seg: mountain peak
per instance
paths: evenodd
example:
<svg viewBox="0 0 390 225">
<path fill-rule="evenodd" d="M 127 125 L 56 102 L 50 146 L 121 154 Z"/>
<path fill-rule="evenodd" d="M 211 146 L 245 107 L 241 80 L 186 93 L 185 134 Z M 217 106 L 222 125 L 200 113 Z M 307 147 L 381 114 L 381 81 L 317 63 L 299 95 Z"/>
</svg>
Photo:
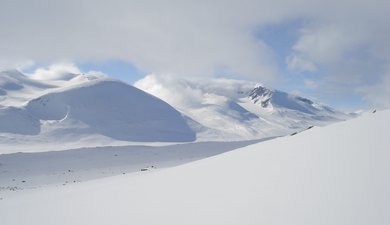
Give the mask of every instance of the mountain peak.
<svg viewBox="0 0 390 225">
<path fill-rule="evenodd" d="M 153 75 L 152 79 L 149 76 L 135 83 L 137 87 L 162 99 L 170 104 L 199 124 L 204 125 L 203 133 L 198 134 L 198 138 L 204 138 L 208 140 L 223 139 L 236 140 L 261 138 L 284 135 L 303 130 L 312 125 L 320 126 L 348 118 L 348 115 L 315 103 L 308 99 L 265 87 L 263 84 L 236 80 L 225 80 L 211 79 L 206 82 L 203 81 L 180 79 L 176 81 L 171 79 L 167 80 L 163 77 Z"/>
<path fill-rule="evenodd" d="M 257 84 L 253 90 L 249 92 L 249 97 L 255 104 L 259 102 L 260 105 L 264 108 L 266 108 L 270 106 L 270 101 L 274 93 L 274 91 L 266 88 L 259 84 Z"/>
<path fill-rule="evenodd" d="M 74 74 L 70 80 L 37 80 L 24 75 L 13 77 L 14 73 L 4 72 L 0 82 L 5 89 L 0 97 L 0 134 L 9 137 L 10 142 L 15 137 L 22 135 L 27 142 L 62 142 L 78 142 L 84 139 L 99 137 L 99 140 L 106 140 L 110 143 L 119 141 L 162 142 L 181 142 L 194 141 L 196 137 L 194 131 L 190 129 L 185 118 L 175 109 L 165 102 L 145 92 L 123 82 L 105 77 L 98 74 Z"/>
</svg>

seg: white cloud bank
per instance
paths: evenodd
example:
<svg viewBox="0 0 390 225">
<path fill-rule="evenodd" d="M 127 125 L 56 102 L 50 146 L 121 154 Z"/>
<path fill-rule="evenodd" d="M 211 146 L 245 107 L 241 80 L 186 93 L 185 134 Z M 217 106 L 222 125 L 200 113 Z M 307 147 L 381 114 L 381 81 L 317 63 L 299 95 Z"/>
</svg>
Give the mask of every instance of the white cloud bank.
<svg viewBox="0 0 390 225">
<path fill-rule="evenodd" d="M 39 68 L 34 71 L 35 72 L 31 74 L 32 79 L 43 80 L 69 80 L 73 78 L 79 74 L 81 74 L 81 72 L 78 67 L 77 68 L 74 64 L 68 63 L 63 63 L 61 64 L 54 64 L 46 68 Z"/>
<path fill-rule="evenodd" d="M 178 79 L 177 77 L 169 75 L 163 75 L 149 74 L 139 81 L 135 82 L 134 86 L 160 98 L 172 105 L 181 109 L 180 107 L 193 108 L 198 108 L 205 104 L 205 105 L 209 104 L 208 99 L 215 99 L 217 94 L 219 97 L 225 96 L 229 98 L 236 98 L 238 93 L 236 92 L 247 92 L 251 90 L 255 87 L 256 83 L 252 82 L 224 79 Z"/>
<path fill-rule="evenodd" d="M 274 58 L 277 53 L 254 34 L 265 25 L 282 23 L 291 19 L 300 18 L 304 20 L 297 39 L 286 59 L 286 68 L 295 71 L 321 72 L 323 85 L 317 87 L 342 86 L 346 92 L 357 92 L 363 87 L 376 87 L 386 91 L 389 87 L 379 87 L 379 83 L 389 77 L 390 53 L 390 29 L 388 25 L 390 3 L 386 0 L 365 1 L 345 0 L 316 1 L 308 0 L 278 0 L 270 2 L 263 0 L 247 0 L 181 1 L 169 0 L 165 1 L 149 0 L 138 1 L 134 0 L 90 1 L 85 0 L 51 1 L 43 0 L 31 1 L 7 0 L 1 2 L 0 13 L 0 61 L 15 62 L 30 60 L 42 63 L 65 61 L 83 62 L 116 59 L 129 61 L 145 72 L 168 73 L 190 76 L 211 76 L 217 74 L 235 75 L 265 82 L 278 80 L 279 67 Z"/>
</svg>

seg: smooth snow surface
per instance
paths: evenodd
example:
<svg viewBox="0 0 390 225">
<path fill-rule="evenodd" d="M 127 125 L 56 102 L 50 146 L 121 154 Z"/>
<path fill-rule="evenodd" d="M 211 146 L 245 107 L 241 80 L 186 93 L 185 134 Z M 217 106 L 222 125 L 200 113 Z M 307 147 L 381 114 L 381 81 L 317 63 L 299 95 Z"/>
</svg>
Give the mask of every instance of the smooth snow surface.
<svg viewBox="0 0 390 225">
<path fill-rule="evenodd" d="M 26 106 L 26 110 L 36 118 L 42 121 L 55 121 L 59 123 L 78 123 L 83 125 L 70 130 L 70 124 L 61 129 L 57 128 L 55 132 L 57 133 L 63 130 L 66 134 L 70 133 L 73 135 L 87 133 L 97 133 L 116 140 L 133 141 L 166 141 L 170 142 L 191 141 L 195 140 L 195 133 L 189 128 L 181 114 L 165 102 L 129 85 L 120 82 L 102 80 L 104 81 L 91 82 L 87 85 L 76 87 L 58 92 L 46 94 L 36 99 L 31 100 Z"/>
<path fill-rule="evenodd" d="M 16 190 L 21 191 L 40 188 L 52 185 L 66 185 L 104 177 L 126 174 L 140 171 L 144 169 L 149 170 L 153 170 L 175 166 L 219 154 L 265 140 L 258 140 L 254 141 L 228 142 L 203 142 L 179 144 L 163 146 L 119 146 L 73 149 L 58 151 L 4 154 L 0 156 L 0 199 L 11 194 L 20 194 L 18 193 L 12 193 Z"/>
<path fill-rule="evenodd" d="M 276 225 L 365 225 L 369 224 L 382 225 L 390 225 L 390 150 L 390 127 L 390 109 L 322 128 L 314 128 L 293 136 L 279 138 L 246 147 L 220 155 L 188 164 L 154 172 L 117 176 L 68 186 L 26 191 L 14 196 L 0 200 L 0 216 L 2 225 L 28 224 L 33 225 L 78 225 L 122 224 L 151 225 L 169 224 L 174 225 L 190 224 L 215 225 L 259 224 Z"/>
</svg>

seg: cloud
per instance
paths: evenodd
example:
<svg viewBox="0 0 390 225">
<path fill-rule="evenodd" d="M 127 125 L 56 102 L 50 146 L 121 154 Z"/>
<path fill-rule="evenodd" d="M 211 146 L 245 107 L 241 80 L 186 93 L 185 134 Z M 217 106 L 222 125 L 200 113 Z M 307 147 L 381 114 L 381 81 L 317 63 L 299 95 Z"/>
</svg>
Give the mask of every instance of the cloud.
<svg viewBox="0 0 390 225">
<path fill-rule="evenodd" d="M 318 70 L 316 66 L 313 62 L 306 59 L 302 56 L 298 55 L 295 54 L 286 58 L 287 67 L 289 70 L 302 71 L 302 72 L 306 71 L 311 72 L 315 72 Z"/>
<path fill-rule="evenodd" d="M 251 33 L 257 25 L 274 19 L 272 14 L 257 11 L 262 8 L 251 6 L 257 2 L 248 0 L 247 4 L 237 1 L 125 1 L 118 0 L 110 1 L 95 1 L 91 4 L 87 1 L 47 1 L 39 0 L 32 2 L 25 2 L 13 1 L 3 2 L 0 11 L 0 27 L 8 27 L 0 31 L 2 38 L 0 45 L 1 53 L 0 58 L 11 58 L 16 60 L 23 56 L 39 62 L 76 61 L 83 61 L 115 59 L 123 59 L 133 63 L 144 71 L 160 73 L 185 74 L 189 76 L 208 76 L 222 70 L 228 73 L 251 77 L 256 76 L 261 76 L 265 79 L 272 79 L 276 74 L 276 69 L 270 56 L 271 50 L 260 40 L 255 38 Z"/>
<path fill-rule="evenodd" d="M 371 3 L 358 2 L 357 4 L 350 3 L 351 9 L 343 11 L 336 7 L 333 16 L 328 15 L 325 7 L 324 12 L 320 12 L 315 20 L 305 25 L 299 32 L 299 36 L 296 42 L 293 46 L 290 54 L 287 58 L 288 68 L 293 71 L 302 72 L 308 72 L 315 75 L 318 71 L 317 82 L 317 89 L 326 94 L 334 97 L 351 95 L 360 96 L 364 99 L 369 100 L 368 105 L 377 105 L 369 90 L 375 91 L 375 88 L 368 88 L 366 87 L 383 86 L 379 89 L 384 89 L 383 85 L 389 85 L 383 83 L 384 77 L 388 76 L 385 69 L 390 65 L 390 39 L 384 40 L 387 37 L 390 30 L 387 23 L 390 17 L 381 7 L 390 6 L 389 3 L 378 1 L 374 7 Z M 341 2 L 341 7 L 348 2 Z M 303 79 L 304 84 L 307 86 L 307 82 Z M 390 86 L 385 87 L 389 90 Z M 360 91 L 363 89 L 367 91 Z"/>
<path fill-rule="evenodd" d="M 364 100 L 365 100 L 371 103 L 371 106 L 380 109 L 384 109 L 389 108 L 390 104 L 390 73 L 389 73 L 382 77 L 384 78 L 379 83 L 372 85 L 365 86 L 361 87 L 358 88 L 358 91 L 364 94 Z"/>
<path fill-rule="evenodd" d="M 255 87 L 256 83 L 244 81 L 225 79 L 220 79 L 180 78 L 176 76 L 150 74 L 135 83 L 134 86 L 166 101 L 180 110 L 182 109 L 179 107 L 192 108 L 199 108 L 203 105 L 210 104 L 209 99 L 224 98 L 224 96 L 230 98 L 236 98 L 238 93 L 239 92 L 246 93 Z"/>
<path fill-rule="evenodd" d="M 36 69 L 31 75 L 32 79 L 43 80 L 69 80 L 82 73 L 81 72 L 74 64 L 68 63 L 63 63 L 61 64 L 54 64 L 50 66 Z"/>
<path fill-rule="evenodd" d="M 31 60 L 19 60 L 21 61 L 15 60 L 3 59 L 1 60 L 0 61 L 0 71 L 10 70 L 14 69 L 23 70 L 23 69 L 31 67 L 35 63 Z"/>
<path fill-rule="evenodd" d="M 315 81 L 307 79 L 306 80 L 305 78 L 304 83 L 307 88 L 314 89 L 315 89 L 319 86 L 318 85 Z"/>
<path fill-rule="evenodd" d="M 301 72 L 317 73 L 321 75 L 321 81 L 328 90 L 344 87 L 345 92 L 353 92 L 368 84 L 373 85 L 382 82 L 386 67 L 390 64 L 390 29 L 388 25 L 390 18 L 388 11 L 390 4 L 387 0 L 366 1 L 344 0 L 332 0 L 326 1 L 314 0 L 276 0 L 271 2 L 263 0 L 241 0 L 187 1 L 169 0 L 165 1 L 149 0 L 138 1 L 134 0 L 92 1 L 83 0 L 53 1 L 44 0 L 28 1 L 9 0 L 2 2 L 0 9 L 0 60 L 12 64 L 26 60 L 47 64 L 60 61 L 85 62 L 118 59 L 128 61 L 147 73 L 170 74 L 189 77 L 210 76 L 221 74 L 266 82 L 278 82 L 284 69 Z M 299 25 L 295 43 L 291 46 L 284 65 L 279 64 L 277 60 L 278 52 L 266 44 L 260 37 L 256 36 L 256 31 L 266 26 L 275 25 L 300 18 L 303 22 Z"/>
<path fill-rule="evenodd" d="M 135 83 L 134 86 L 143 90 L 166 101 L 170 104 L 176 106 L 195 107 L 199 107 L 201 103 L 200 99 L 203 99 L 203 93 L 198 89 L 193 88 L 191 84 L 185 80 L 174 77 L 169 75 L 159 76 L 154 74 L 150 74 Z"/>
</svg>

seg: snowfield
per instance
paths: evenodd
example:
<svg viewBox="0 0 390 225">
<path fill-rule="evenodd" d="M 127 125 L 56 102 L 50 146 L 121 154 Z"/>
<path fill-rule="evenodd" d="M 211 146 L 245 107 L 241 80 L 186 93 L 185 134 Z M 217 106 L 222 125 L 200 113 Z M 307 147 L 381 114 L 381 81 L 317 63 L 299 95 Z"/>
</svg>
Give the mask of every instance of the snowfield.
<svg viewBox="0 0 390 225">
<path fill-rule="evenodd" d="M 99 178 L 136 172 L 154 170 L 175 166 L 219 154 L 259 142 L 264 140 L 260 140 L 233 142 L 203 142 L 179 144 L 160 146 L 148 146 L 142 145 L 102 147 L 71 149 L 60 151 L 39 152 L 25 153 L 0 154 L 0 198 L 4 198 L 7 196 L 31 189 L 37 189 L 51 185 L 62 186 Z"/>
<path fill-rule="evenodd" d="M 139 225 L 170 224 L 235 225 L 239 224 L 322 225 L 365 225 L 369 224 L 382 225 L 390 225 L 390 135 L 390 110 L 368 114 L 358 118 L 321 128 L 316 127 L 292 136 L 282 137 L 252 145 L 219 155 L 187 164 L 162 170 L 152 171 L 115 176 L 61 187 L 50 186 L 36 190 L 26 190 L 0 200 L 0 216 L 2 225 L 16 225 L 20 224 L 39 225 L 70 225 L 130 224 Z"/>
</svg>

